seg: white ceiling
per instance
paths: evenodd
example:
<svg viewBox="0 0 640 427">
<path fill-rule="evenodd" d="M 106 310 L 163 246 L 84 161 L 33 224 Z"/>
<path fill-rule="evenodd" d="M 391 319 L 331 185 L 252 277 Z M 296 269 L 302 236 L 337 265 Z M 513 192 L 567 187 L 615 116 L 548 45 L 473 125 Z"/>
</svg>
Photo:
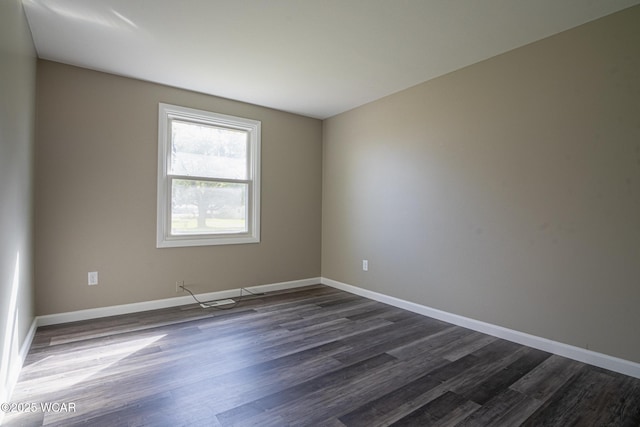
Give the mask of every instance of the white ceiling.
<svg viewBox="0 0 640 427">
<path fill-rule="evenodd" d="M 325 118 L 490 57 L 637 4 L 639 0 L 22 0 L 39 57 L 60 62 L 243 101 L 318 118 Z"/>
</svg>

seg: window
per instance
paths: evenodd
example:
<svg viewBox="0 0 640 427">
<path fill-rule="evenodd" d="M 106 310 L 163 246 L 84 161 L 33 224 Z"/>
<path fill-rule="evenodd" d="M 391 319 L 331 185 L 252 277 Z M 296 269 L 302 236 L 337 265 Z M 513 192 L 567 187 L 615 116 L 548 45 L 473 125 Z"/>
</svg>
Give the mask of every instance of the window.
<svg viewBox="0 0 640 427">
<path fill-rule="evenodd" d="M 160 103 L 159 108 L 158 201 L 157 212 L 157 248 L 169 247 L 251 243 L 259 242 L 260 196 L 260 140 L 261 122 L 247 119 Z"/>
</svg>

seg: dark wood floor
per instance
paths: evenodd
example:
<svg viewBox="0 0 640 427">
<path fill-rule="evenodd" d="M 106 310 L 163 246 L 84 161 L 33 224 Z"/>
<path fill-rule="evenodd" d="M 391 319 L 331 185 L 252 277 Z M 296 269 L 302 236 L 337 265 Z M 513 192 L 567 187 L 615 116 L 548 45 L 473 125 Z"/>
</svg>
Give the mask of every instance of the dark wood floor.
<svg viewBox="0 0 640 427">
<path fill-rule="evenodd" d="M 452 325 L 323 286 L 315 286 L 296 291 L 278 292 L 246 300 L 232 310 L 218 311 L 194 305 L 48 327 L 39 328 L 13 395 L 13 403 L 37 403 L 37 412 L 7 414 L 6 425 L 173 426 L 257 425 L 262 426 L 428 426 L 498 426 L 640 426 L 640 380 L 625 376 Z M 58 411 L 42 412 L 40 403 L 58 402 Z"/>
</svg>

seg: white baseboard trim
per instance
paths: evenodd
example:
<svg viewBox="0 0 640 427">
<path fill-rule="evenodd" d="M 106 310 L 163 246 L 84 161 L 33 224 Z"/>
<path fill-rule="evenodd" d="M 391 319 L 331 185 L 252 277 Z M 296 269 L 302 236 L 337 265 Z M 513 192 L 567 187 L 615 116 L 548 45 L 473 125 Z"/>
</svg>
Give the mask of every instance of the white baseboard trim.
<svg viewBox="0 0 640 427">
<path fill-rule="evenodd" d="M 637 378 L 640 378 L 640 364 L 630 361 L 544 338 L 458 315 L 419 304 L 322 277 L 246 287 L 250 292 L 269 292 L 296 288 L 318 284 L 322 284 L 433 318 L 541 350 Z M 40 316 L 36 317 L 20 350 L 21 367 L 31 344 L 37 327 L 145 311 L 190 304 L 194 302 L 192 297 L 188 295 L 173 298 L 90 309 Z M 196 296 L 202 300 L 213 300 L 237 297 L 240 293 L 240 288 L 236 289 L 199 294 Z M 5 390 L 13 390 L 12 384 L 7 384 Z M 13 380 L 17 381 L 17 374 Z"/>
<path fill-rule="evenodd" d="M 193 298 L 189 295 L 177 297 L 134 303 L 112 306 L 95 308 L 55 314 L 43 315 L 36 318 L 37 326 L 45 326 L 119 315 L 146 311 L 190 304 L 194 303 Z M 300 287 L 308 286 L 321 283 L 321 277 L 254 286 L 243 288 L 253 292 L 266 292 L 289 289 Z M 235 289 L 198 294 L 195 295 L 202 301 L 207 301 L 237 297 L 240 296 L 240 288 Z"/>
<path fill-rule="evenodd" d="M 10 369 L 6 383 L 2 385 L 2 389 L 0 392 L 0 403 L 9 402 L 18 379 L 25 360 L 34 338 L 37 327 L 37 319 L 34 318 L 17 355 L 17 360 L 10 361 L 9 367 Z M 0 426 L 4 416 L 4 412 L 0 411 Z"/>
<path fill-rule="evenodd" d="M 640 364 L 630 361 L 559 342 L 536 336 L 499 326 L 450 313 L 426 306 L 365 289 L 326 278 L 322 278 L 321 283 L 325 285 L 420 314 L 480 332 L 520 344 L 589 364 L 637 378 L 640 378 Z"/>
<path fill-rule="evenodd" d="M 315 278 L 305 279 L 278 283 L 272 284 L 260 285 L 248 287 L 243 288 L 250 291 L 259 293 L 264 292 L 270 292 L 291 289 L 301 287 L 321 284 L 321 280 L 320 276 Z"/>
</svg>

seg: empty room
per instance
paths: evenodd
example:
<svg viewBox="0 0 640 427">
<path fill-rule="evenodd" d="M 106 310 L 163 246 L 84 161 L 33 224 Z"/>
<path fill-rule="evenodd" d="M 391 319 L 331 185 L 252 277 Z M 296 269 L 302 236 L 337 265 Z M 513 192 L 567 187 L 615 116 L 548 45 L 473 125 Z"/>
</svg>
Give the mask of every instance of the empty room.
<svg viewBox="0 0 640 427">
<path fill-rule="evenodd" d="M 425 0 L 211 0 L 0 0 L 0 424 L 10 426 L 519 426 L 640 426 L 640 0 L 437 1 Z"/>
</svg>

